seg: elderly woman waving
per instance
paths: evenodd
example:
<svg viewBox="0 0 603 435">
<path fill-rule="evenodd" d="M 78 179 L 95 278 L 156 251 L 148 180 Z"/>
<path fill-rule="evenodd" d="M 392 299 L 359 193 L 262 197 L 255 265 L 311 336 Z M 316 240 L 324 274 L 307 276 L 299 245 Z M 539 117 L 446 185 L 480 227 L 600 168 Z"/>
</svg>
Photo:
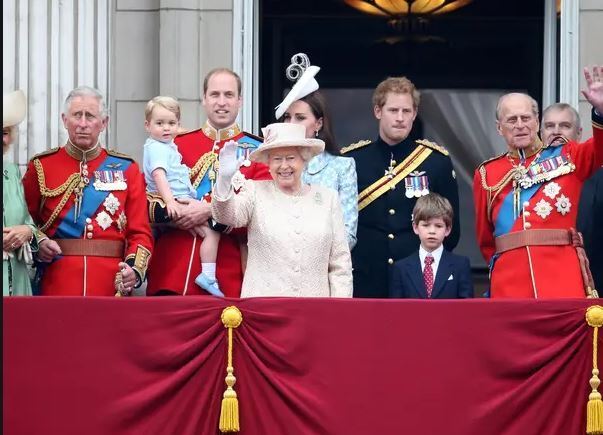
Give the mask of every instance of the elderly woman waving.
<svg viewBox="0 0 603 435">
<path fill-rule="evenodd" d="M 3 296 L 21 295 L 31 296 L 32 292 L 27 265 L 32 263 L 32 256 L 29 243 L 33 240 L 33 235 L 36 228 L 26 206 L 20 172 L 16 165 L 3 160 L 3 179 L 2 183 L 3 191 Z M 23 119 L 25 115 L 25 95 L 19 90 L 3 96 L 3 156 L 5 156 L 16 135 L 16 127 Z"/>
<path fill-rule="evenodd" d="M 324 150 L 324 141 L 317 139 L 306 139 L 304 125 L 277 123 L 263 129 L 265 143 L 249 155 L 251 160 L 267 164 L 274 180 L 264 181 L 242 180 L 238 169 L 242 161 L 236 157 L 237 143 L 227 143 L 219 153 L 219 171 L 213 195 L 212 206 L 213 217 L 218 222 L 236 227 L 248 227 L 249 256 L 241 293 L 241 297 L 276 296 L 324 297 L 352 297 L 352 275 L 350 254 L 341 210 L 336 192 L 322 186 L 302 184 L 302 173 L 305 165 L 311 158 Z M 240 187 L 240 193 L 234 194 L 233 187 Z"/>
</svg>

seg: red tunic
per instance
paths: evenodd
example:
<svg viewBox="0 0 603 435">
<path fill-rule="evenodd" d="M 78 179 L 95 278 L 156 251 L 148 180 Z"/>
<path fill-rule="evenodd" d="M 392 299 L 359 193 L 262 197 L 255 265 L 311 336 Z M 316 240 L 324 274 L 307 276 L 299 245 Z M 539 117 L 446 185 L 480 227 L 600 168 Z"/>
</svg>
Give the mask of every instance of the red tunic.
<svg viewBox="0 0 603 435">
<path fill-rule="evenodd" d="M 103 149 L 98 156 L 87 162 L 90 184 L 89 188 L 94 190 L 95 172 L 108 157 L 112 157 L 111 174 L 122 173 L 126 186 L 107 192 L 105 199 L 112 195 L 108 201 L 101 200 L 100 205 L 91 209 L 87 206 L 91 197 L 88 192 L 84 193 L 81 217 L 84 224 L 70 235 L 63 231 L 64 225 L 73 223 L 73 217 L 66 215 L 73 212 L 75 194 L 71 194 L 55 220 L 44 231 L 49 238 L 79 238 L 87 240 L 108 240 L 125 242 L 124 257 L 75 256 L 64 256 L 45 266 L 41 283 L 41 295 L 82 296 L 115 296 L 114 278 L 119 270 L 118 263 L 135 256 L 140 245 L 151 254 L 153 241 L 147 215 L 144 179 L 137 164 L 130 157 L 114 152 L 109 153 Z M 42 188 L 55 189 L 64 184 L 70 176 L 80 173 L 80 161 L 68 154 L 64 146 L 55 151 L 42 154 L 33 158 L 30 162 L 23 180 L 25 196 L 29 211 L 36 224 L 41 227 L 49 220 L 61 201 L 63 194 L 56 194 L 50 197 L 41 193 Z M 41 166 L 42 178 L 33 163 L 37 160 Z M 146 264 L 141 272 L 146 273 Z M 63 222 L 68 218 L 71 222 Z"/>
<path fill-rule="evenodd" d="M 153 295 L 162 290 L 166 290 L 184 295 L 202 295 L 209 294 L 195 284 L 194 280 L 201 271 L 199 249 L 203 239 L 192 236 L 189 232 L 174 228 L 170 228 L 156 239 L 154 255 L 149 268 L 148 278 L 147 295 Z M 241 131 L 236 125 L 217 131 L 206 122 L 203 128 L 176 137 L 175 142 L 182 156 L 182 162 L 192 169 L 199 160 L 212 152 L 213 147 L 216 154 L 227 141 L 234 140 L 242 144 L 240 152 L 246 147 L 250 151 L 258 145 L 257 139 Z M 221 290 L 226 297 L 240 297 L 243 275 L 241 261 L 240 244 L 246 242 L 246 230 L 236 229 L 228 233 L 222 233 L 217 254 L 216 275 Z M 267 165 L 252 163 L 247 166 L 243 165 L 239 171 L 248 179 L 262 180 L 270 179 Z M 203 178 L 202 183 L 209 183 L 207 173 Z M 210 201 L 210 195 L 204 195 L 205 200 Z M 193 174 L 192 181 L 196 178 Z"/>
<path fill-rule="evenodd" d="M 486 261 L 491 262 L 491 298 L 510 298 L 585 297 L 584 286 L 576 251 L 573 246 L 534 246 L 517 248 L 495 256 L 495 233 L 498 227 L 494 224 L 501 218 L 511 219 L 512 224 L 509 233 L 529 229 L 564 229 L 575 228 L 580 194 L 583 183 L 603 162 L 603 134 L 598 117 L 593 115 L 594 137 L 583 143 L 570 142 L 562 146 L 560 154 L 575 165 L 575 170 L 565 175 L 561 175 L 539 185 L 535 194 L 523 203 L 522 215 L 514 220 L 508 214 L 511 209 L 503 207 L 503 201 L 512 191 L 512 182 L 508 182 L 492 201 L 490 213 L 488 213 L 488 193 L 481 182 L 493 187 L 514 167 L 506 154 L 486 162 L 476 171 L 474 179 L 474 196 L 476 212 L 476 227 L 478 243 Z M 535 159 L 536 155 L 526 159 L 526 167 Z M 516 165 L 520 162 L 515 158 L 512 162 Z M 485 181 L 479 172 L 485 172 Z"/>
</svg>

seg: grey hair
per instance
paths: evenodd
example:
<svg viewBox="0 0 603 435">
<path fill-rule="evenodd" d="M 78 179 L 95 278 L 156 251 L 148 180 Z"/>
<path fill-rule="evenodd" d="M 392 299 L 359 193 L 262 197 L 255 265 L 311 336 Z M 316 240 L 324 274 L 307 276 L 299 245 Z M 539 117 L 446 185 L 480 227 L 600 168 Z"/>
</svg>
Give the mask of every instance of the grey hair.
<svg viewBox="0 0 603 435">
<path fill-rule="evenodd" d="M 302 158 L 306 164 L 313 158 L 312 150 L 310 148 L 306 147 L 297 147 L 300 154 Z"/>
<path fill-rule="evenodd" d="M 512 92 L 501 96 L 498 101 L 496 108 L 496 120 L 500 122 L 501 108 L 503 103 L 508 97 L 521 96 L 526 97 L 530 102 L 533 115 L 538 119 L 539 113 L 538 104 L 536 100 L 528 94 L 524 93 Z"/>
<path fill-rule="evenodd" d="M 68 95 L 65 100 L 64 107 L 64 114 L 69 112 L 71 103 L 74 98 L 79 97 L 92 97 L 97 99 L 99 106 L 99 110 L 101 117 L 105 118 L 107 114 L 104 98 L 102 94 L 97 89 L 87 86 L 79 86 L 71 91 Z"/>
<path fill-rule="evenodd" d="M 550 105 L 543 111 L 542 117 L 543 121 L 548 112 L 555 110 L 562 111 L 566 110 L 571 112 L 573 117 L 573 121 L 574 127 L 578 132 L 581 127 L 581 123 L 580 116 L 576 109 L 572 106 L 566 103 L 554 103 Z"/>
</svg>

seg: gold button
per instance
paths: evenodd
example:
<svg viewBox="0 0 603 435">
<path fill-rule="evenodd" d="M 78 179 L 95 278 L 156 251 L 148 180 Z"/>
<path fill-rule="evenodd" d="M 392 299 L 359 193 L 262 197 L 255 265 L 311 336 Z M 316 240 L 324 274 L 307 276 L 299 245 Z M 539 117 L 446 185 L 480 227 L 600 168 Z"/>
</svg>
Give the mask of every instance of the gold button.
<svg viewBox="0 0 603 435">
<path fill-rule="evenodd" d="M 394 235 L 392 234 L 388 234 L 388 238 L 390 239 L 394 239 Z"/>
<path fill-rule="evenodd" d="M 531 223 L 527 222 L 524 224 L 524 228 L 527 229 L 531 228 Z"/>
<path fill-rule="evenodd" d="M 394 166 L 398 163 L 394 160 L 391 160 L 391 165 Z"/>
<path fill-rule="evenodd" d="M 87 230 L 92 231 L 93 229 L 93 225 L 89 224 L 87 226 Z"/>
<path fill-rule="evenodd" d="M 396 186 L 395 185 L 391 185 L 390 190 L 395 190 L 396 188 Z"/>
<path fill-rule="evenodd" d="M 87 232 L 87 238 L 90 239 L 93 237 L 93 234 L 89 232 L 88 234 Z"/>
<path fill-rule="evenodd" d="M 388 259 L 388 264 L 392 265 L 394 262 L 395 261 L 391 258 Z"/>
<path fill-rule="evenodd" d="M 523 214 L 525 217 L 529 217 L 530 216 L 530 212 L 528 211 L 524 211 Z"/>
<path fill-rule="evenodd" d="M 86 223 L 91 223 L 92 221 L 92 219 L 90 218 L 86 218 Z"/>
<path fill-rule="evenodd" d="M 395 214 L 395 210 L 393 209 L 389 209 L 389 213 L 390 215 L 394 215 Z"/>
</svg>

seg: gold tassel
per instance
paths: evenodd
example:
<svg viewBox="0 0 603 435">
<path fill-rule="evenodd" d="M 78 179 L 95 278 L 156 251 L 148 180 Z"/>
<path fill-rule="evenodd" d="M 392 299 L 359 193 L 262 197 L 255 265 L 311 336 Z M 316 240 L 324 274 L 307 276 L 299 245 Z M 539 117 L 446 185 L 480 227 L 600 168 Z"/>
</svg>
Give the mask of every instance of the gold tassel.
<svg viewBox="0 0 603 435">
<path fill-rule="evenodd" d="M 603 403 L 601 393 L 598 392 L 598 388 L 601 382 L 599 378 L 598 361 L 598 328 L 603 325 L 603 306 L 595 305 L 588 308 L 586 312 L 586 320 L 589 326 L 594 327 L 593 338 L 593 365 L 592 376 L 589 382 L 592 390 L 589 396 L 587 407 L 587 424 L 586 433 L 590 435 L 603 435 Z"/>
<path fill-rule="evenodd" d="M 239 407 L 237 395 L 233 387 L 236 381 L 234 374 L 234 369 L 232 365 L 232 358 L 233 346 L 232 339 L 233 329 L 238 327 L 242 322 L 242 315 L 239 309 L 233 305 L 224 309 L 221 316 L 221 319 L 224 325 L 228 330 L 228 349 L 227 374 L 225 381 L 227 387 L 223 395 L 219 426 L 220 432 L 239 432 L 240 428 L 239 421 Z"/>
</svg>

